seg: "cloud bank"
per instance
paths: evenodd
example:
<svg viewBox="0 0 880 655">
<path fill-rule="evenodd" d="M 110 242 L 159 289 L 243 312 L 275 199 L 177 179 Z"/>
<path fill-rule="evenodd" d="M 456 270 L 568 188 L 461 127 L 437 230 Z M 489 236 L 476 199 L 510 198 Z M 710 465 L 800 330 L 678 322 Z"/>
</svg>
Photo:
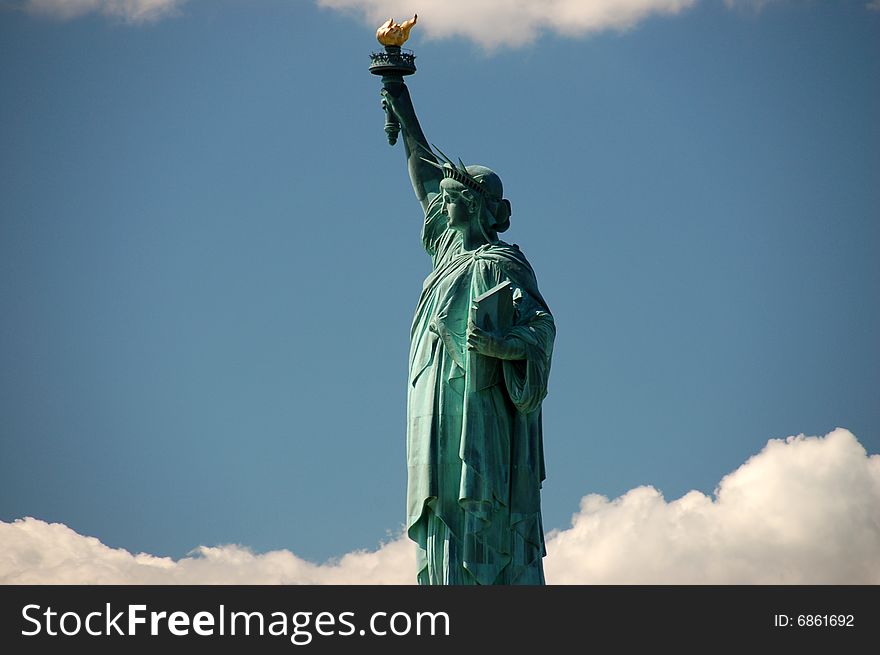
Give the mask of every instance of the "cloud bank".
<svg viewBox="0 0 880 655">
<path fill-rule="evenodd" d="M 123 549 L 110 548 L 93 537 L 82 536 L 63 524 L 51 524 L 32 518 L 24 518 L 11 523 L 0 522 L 0 584 L 324 584 L 404 584 L 412 582 L 415 559 L 411 544 L 400 538 L 373 551 L 360 551 L 347 554 L 338 560 L 319 565 L 304 560 L 287 550 L 256 554 L 246 547 L 235 545 L 196 548 L 188 557 L 178 560 L 141 553 L 134 555 Z"/>
<path fill-rule="evenodd" d="M 838 429 L 823 437 L 790 437 L 784 440 L 770 440 L 761 452 L 721 480 L 712 498 L 694 490 L 669 503 L 653 487 L 639 487 L 612 501 L 594 494 L 584 498 L 570 528 L 548 534 L 547 579 L 563 583 L 674 584 L 880 584 L 880 455 L 869 456 L 850 431 Z"/>
<path fill-rule="evenodd" d="M 174 13 L 186 0 L 25 0 L 23 7 L 28 12 L 62 20 L 72 19 L 93 12 L 97 12 L 110 17 L 120 19 L 127 23 L 142 23 L 151 22 Z"/>
<path fill-rule="evenodd" d="M 697 0 L 546 0 L 540 2 L 525 2 L 520 0 L 420 0 L 416 5 L 411 0 L 317 0 L 319 5 L 334 9 L 353 12 L 359 15 L 369 24 L 377 26 L 390 16 L 399 21 L 411 16 L 415 6 L 419 16 L 419 23 L 415 29 L 430 38 L 465 37 L 490 50 L 503 46 L 516 47 L 531 43 L 548 34 L 577 37 L 608 30 L 627 30 L 648 17 L 659 15 L 674 15 L 694 5 Z"/>
<path fill-rule="evenodd" d="M 547 534 L 546 578 L 549 584 L 880 584 L 880 455 L 869 455 L 849 430 L 838 429 L 823 437 L 800 436 L 769 441 L 763 450 L 721 480 L 713 497 L 694 491 L 668 503 L 654 487 L 639 487 L 613 500 L 595 494 L 584 497 L 570 527 Z M 199 547 L 190 556 L 177 560 L 109 548 L 95 538 L 80 535 L 66 526 L 27 518 L 0 524 L 0 584 L 412 584 L 415 570 L 414 545 L 402 536 L 371 551 L 358 551 L 321 565 L 309 562 L 286 550 L 257 554 L 242 546 Z"/>
</svg>

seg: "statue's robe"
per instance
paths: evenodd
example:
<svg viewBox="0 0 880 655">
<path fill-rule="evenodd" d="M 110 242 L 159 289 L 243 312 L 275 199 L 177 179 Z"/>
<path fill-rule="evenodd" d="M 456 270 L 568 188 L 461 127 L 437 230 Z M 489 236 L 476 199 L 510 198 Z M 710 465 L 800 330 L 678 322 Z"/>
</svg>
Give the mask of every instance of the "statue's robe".
<svg viewBox="0 0 880 655">
<path fill-rule="evenodd" d="M 544 584 L 542 557 L 546 554 L 540 508 L 540 486 L 545 477 L 541 422 L 541 403 L 546 394 L 555 329 L 552 315 L 538 290 L 534 272 L 517 246 L 499 242 L 465 252 L 460 233 L 449 229 L 439 195 L 428 205 L 421 239 L 433 262 L 433 271 L 425 281 L 412 326 L 408 394 L 407 462 L 408 466 L 407 531 L 418 546 L 418 583 L 423 584 Z M 513 284 L 515 305 L 514 326 L 506 333 L 525 344 L 526 359 L 506 361 L 470 354 L 466 343 L 468 319 L 473 299 L 508 279 Z M 468 367 L 487 367 L 475 377 Z M 484 388 L 476 389 L 475 379 L 483 381 Z"/>
</svg>

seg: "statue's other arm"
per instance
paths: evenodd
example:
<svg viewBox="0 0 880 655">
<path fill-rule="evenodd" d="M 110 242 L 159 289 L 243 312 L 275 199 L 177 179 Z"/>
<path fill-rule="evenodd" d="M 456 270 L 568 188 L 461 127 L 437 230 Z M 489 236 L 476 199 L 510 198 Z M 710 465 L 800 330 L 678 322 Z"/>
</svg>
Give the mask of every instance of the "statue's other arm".
<svg viewBox="0 0 880 655">
<path fill-rule="evenodd" d="M 443 176 L 439 169 L 426 162 L 422 158 L 436 161 L 418 121 L 407 86 L 401 81 L 385 81 L 382 91 L 381 90 L 383 107 L 390 107 L 400 123 L 403 135 L 403 142 L 410 176 L 414 191 L 425 212 L 432 199 L 440 192 L 439 184 Z"/>
<path fill-rule="evenodd" d="M 490 357 L 512 361 L 522 360 L 532 357 L 543 357 L 549 354 L 555 333 L 555 325 L 552 317 L 545 307 L 518 289 L 513 296 L 518 307 L 517 312 L 519 316 L 515 325 L 505 333 L 496 333 L 484 330 L 476 326 L 472 320 L 468 322 L 467 343 L 468 349 Z"/>
<path fill-rule="evenodd" d="M 495 334 L 484 330 L 476 326 L 472 320 L 468 322 L 467 342 L 468 350 L 475 351 L 483 355 L 504 360 L 519 360 L 526 359 L 527 355 L 526 344 L 519 338 L 512 334 Z"/>
</svg>

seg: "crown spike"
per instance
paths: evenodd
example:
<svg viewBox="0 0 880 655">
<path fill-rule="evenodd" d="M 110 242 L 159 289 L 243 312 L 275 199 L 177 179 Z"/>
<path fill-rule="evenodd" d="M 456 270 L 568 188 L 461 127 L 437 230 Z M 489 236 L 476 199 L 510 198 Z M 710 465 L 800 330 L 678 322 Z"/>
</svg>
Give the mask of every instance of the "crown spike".
<svg viewBox="0 0 880 655">
<path fill-rule="evenodd" d="M 430 159 L 424 157 L 420 157 L 421 160 L 437 168 L 442 171 L 445 167 L 434 160 L 430 160 Z"/>
<path fill-rule="evenodd" d="M 453 166 L 454 166 L 454 164 L 452 160 L 447 156 L 443 152 L 440 148 L 435 145 L 437 144 L 432 144 L 432 146 L 444 161 L 444 163 L 447 163 Z"/>
<path fill-rule="evenodd" d="M 435 159 L 436 159 L 436 155 L 432 149 L 424 144 L 420 142 L 416 142 L 417 146 L 423 150 Z"/>
</svg>

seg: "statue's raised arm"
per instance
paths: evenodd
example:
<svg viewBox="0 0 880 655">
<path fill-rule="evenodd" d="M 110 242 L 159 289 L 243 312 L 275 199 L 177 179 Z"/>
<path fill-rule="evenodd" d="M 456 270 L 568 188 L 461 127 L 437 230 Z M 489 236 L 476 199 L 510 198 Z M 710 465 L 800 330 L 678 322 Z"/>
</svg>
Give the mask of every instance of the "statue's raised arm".
<svg viewBox="0 0 880 655">
<path fill-rule="evenodd" d="M 415 194 L 425 210 L 431 201 L 440 191 L 440 182 L 444 176 L 437 167 L 424 160 L 436 161 L 416 115 L 408 88 L 401 78 L 393 81 L 383 77 L 383 87 L 381 91 L 383 108 L 392 112 L 399 122 L 403 133 L 403 143 L 411 180 Z"/>
</svg>

